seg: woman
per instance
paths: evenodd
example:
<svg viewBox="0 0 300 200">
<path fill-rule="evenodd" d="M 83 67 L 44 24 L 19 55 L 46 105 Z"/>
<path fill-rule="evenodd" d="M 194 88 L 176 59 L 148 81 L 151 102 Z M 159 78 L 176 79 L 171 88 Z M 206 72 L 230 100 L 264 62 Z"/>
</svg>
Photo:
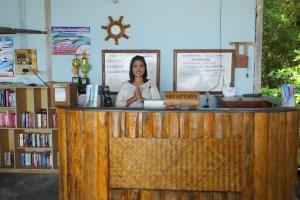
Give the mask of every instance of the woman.
<svg viewBox="0 0 300 200">
<path fill-rule="evenodd" d="M 147 66 L 144 57 L 138 55 L 134 57 L 133 57 L 130 63 L 130 69 L 129 74 L 130 80 L 122 83 L 121 88 L 117 96 L 116 103 L 116 107 L 143 107 L 143 101 L 149 99 L 160 99 L 160 95 L 158 90 L 157 87 L 154 82 L 148 79 L 147 78 Z"/>
</svg>

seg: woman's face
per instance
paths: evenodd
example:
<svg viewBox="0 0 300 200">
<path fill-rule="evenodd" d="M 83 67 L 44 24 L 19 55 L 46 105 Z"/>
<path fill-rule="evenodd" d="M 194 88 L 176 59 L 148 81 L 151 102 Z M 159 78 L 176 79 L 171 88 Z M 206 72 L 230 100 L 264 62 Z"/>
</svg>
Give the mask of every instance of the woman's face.
<svg viewBox="0 0 300 200">
<path fill-rule="evenodd" d="M 138 60 L 137 60 L 133 63 L 133 67 L 132 69 L 134 77 L 137 78 L 143 77 L 143 76 L 145 72 L 145 67 L 142 61 Z"/>
</svg>

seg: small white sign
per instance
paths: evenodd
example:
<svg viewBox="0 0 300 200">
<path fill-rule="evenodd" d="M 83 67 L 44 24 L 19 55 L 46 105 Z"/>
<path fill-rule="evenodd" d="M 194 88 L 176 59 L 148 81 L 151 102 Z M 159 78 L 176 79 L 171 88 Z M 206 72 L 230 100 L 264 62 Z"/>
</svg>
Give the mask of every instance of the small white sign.
<svg viewBox="0 0 300 200">
<path fill-rule="evenodd" d="M 67 97 L 66 93 L 66 89 L 64 88 L 54 88 L 55 90 L 55 102 L 65 102 Z"/>
</svg>

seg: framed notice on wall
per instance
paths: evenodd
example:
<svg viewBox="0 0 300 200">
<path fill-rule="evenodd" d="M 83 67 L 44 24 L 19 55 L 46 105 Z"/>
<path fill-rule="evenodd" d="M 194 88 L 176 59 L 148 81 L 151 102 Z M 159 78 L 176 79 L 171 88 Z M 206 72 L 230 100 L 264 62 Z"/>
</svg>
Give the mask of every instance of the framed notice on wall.
<svg viewBox="0 0 300 200">
<path fill-rule="evenodd" d="M 176 91 L 197 91 L 204 92 L 208 91 L 217 92 L 221 92 L 224 87 L 234 86 L 234 69 L 233 71 L 234 51 L 232 50 L 174 50 L 174 58 L 173 89 Z"/>
<path fill-rule="evenodd" d="M 139 55 L 145 57 L 146 62 L 147 66 L 148 78 L 149 79 L 156 83 L 157 87 L 159 88 L 160 81 L 159 77 L 160 77 L 160 50 L 102 50 L 102 84 L 110 87 L 111 94 L 116 94 L 120 89 L 121 84 L 125 81 L 129 79 L 129 75 L 130 61 L 134 56 Z"/>
</svg>

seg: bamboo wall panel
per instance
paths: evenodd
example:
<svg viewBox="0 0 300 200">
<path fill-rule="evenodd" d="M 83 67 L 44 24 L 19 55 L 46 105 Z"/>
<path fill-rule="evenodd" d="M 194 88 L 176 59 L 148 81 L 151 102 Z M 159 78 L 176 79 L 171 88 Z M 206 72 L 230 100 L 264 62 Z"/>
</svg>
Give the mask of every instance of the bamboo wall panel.
<svg viewBox="0 0 300 200">
<path fill-rule="evenodd" d="M 60 184 L 60 199 L 67 200 L 71 199 L 132 200 L 252 200 L 283 200 L 292 200 L 296 181 L 296 145 L 298 130 L 298 116 L 296 111 L 256 112 L 138 112 L 111 112 L 70 110 L 58 109 L 59 114 Z M 236 192 L 229 192 L 225 190 L 218 191 L 214 190 L 210 191 L 196 188 L 197 184 L 214 185 L 211 176 L 216 174 L 226 166 L 220 166 L 216 152 L 219 156 L 236 155 L 240 161 L 240 171 L 237 175 L 228 169 L 226 173 L 220 173 L 219 182 L 215 184 L 215 188 L 221 188 L 230 185 L 231 181 L 235 179 L 234 186 L 238 185 Z M 167 165 L 166 159 L 172 159 L 182 164 L 178 174 L 183 181 L 173 184 L 175 189 L 183 188 L 182 184 L 191 184 L 196 191 L 180 190 L 163 190 L 159 188 L 162 184 L 166 185 L 166 181 L 161 179 L 162 174 L 156 174 L 157 178 L 152 180 L 149 173 L 160 171 Z M 135 181 L 132 187 L 137 183 L 143 185 L 152 181 L 156 187 L 149 189 L 143 189 L 132 188 L 121 181 L 114 181 L 123 176 L 115 175 L 115 168 L 119 168 L 117 173 L 125 174 Z M 186 180 L 197 180 L 198 175 L 192 174 L 193 170 L 200 173 L 198 165 L 190 161 L 197 158 L 200 165 L 213 159 L 216 164 L 207 169 L 206 178 L 200 181 L 189 182 Z M 176 164 L 170 165 L 169 171 L 165 170 L 164 176 L 172 177 L 176 172 Z M 111 183 L 120 184 L 112 187 L 123 187 L 108 190 Z M 234 150 L 232 143 L 240 146 L 238 151 Z M 124 164 L 125 159 L 131 162 L 132 167 Z M 197 145 L 190 144 L 182 148 L 182 144 L 192 142 Z M 204 151 L 197 143 L 207 146 Z M 162 146 L 158 146 L 159 141 L 164 141 Z M 116 148 L 120 149 L 115 153 L 111 152 Z M 117 157 L 122 161 L 113 161 Z M 196 166 L 187 171 L 187 167 Z M 222 146 L 227 141 L 233 142 Z M 175 143 L 165 144 L 171 141 L 176 141 Z M 210 141 L 216 142 L 213 146 Z M 216 172 L 211 174 L 209 170 Z M 186 151 L 182 149 L 191 149 Z M 165 157 L 161 156 L 165 153 Z M 172 189 L 168 187 L 164 189 Z"/>
<path fill-rule="evenodd" d="M 215 191 L 241 191 L 241 178 L 240 180 L 242 158 L 241 160 L 241 151 L 242 147 L 240 141 L 230 140 L 193 140 L 187 139 L 183 140 L 179 139 L 145 139 L 115 138 L 110 140 L 110 156 L 109 160 L 110 166 L 110 188 L 116 188 L 159 189 L 168 190 L 192 190 Z"/>
</svg>

